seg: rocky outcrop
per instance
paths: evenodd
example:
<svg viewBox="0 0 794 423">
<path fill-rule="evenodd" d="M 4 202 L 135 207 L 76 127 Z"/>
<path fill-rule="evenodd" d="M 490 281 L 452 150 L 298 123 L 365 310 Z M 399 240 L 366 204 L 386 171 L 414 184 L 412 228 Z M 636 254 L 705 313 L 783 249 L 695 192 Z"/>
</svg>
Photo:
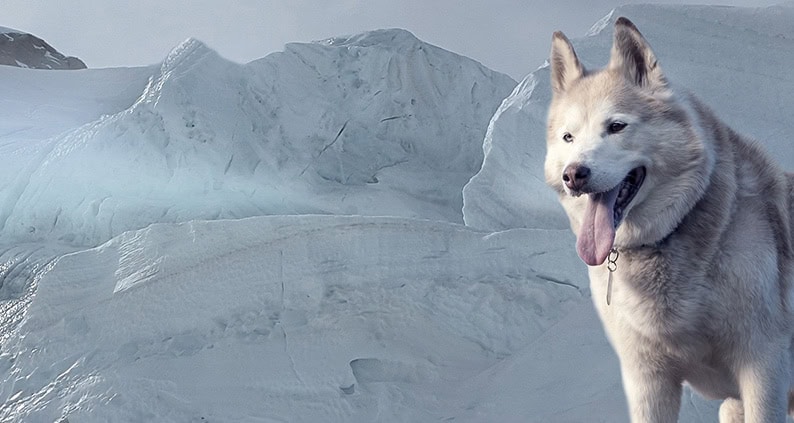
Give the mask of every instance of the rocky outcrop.
<svg viewBox="0 0 794 423">
<path fill-rule="evenodd" d="M 43 40 L 33 35 L 19 31 L 6 28 L 0 28 L 0 65 L 14 66 L 26 68 L 40 69 L 63 70 L 85 69 L 87 67 L 83 61 L 78 58 L 64 55 Z"/>
</svg>

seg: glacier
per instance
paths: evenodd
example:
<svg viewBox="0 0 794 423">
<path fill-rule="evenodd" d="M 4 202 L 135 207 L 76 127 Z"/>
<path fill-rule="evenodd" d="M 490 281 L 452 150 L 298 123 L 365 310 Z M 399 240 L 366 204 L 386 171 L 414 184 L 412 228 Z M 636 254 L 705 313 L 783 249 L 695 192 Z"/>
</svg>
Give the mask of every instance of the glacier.
<svg viewBox="0 0 794 423">
<path fill-rule="evenodd" d="M 38 281 L 36 294 L 18 331 L 26 335 L 4 341 L 4 348 L 17 354 L 0 354 L 0 366 L 15 378 L 1 385 L 0 421 L 16 417 L 22 408 L 26 421 L 56 421 L 66 409 L 72 421 L 256 421 L 257 416 L 268 421 L 426 421 L 447 418 L 477 402 L 477 392 L 449 390 L 446 386 L 463 384 L 478 371 L 523 347 L 576 307 L 586 295 L 579 269 L 561 272 L 546 255 L 576 259 L 568 247 L 572 236 L 560 231 L 528 230 L 494 234 L 477 232 L 460 225 L 400 218 L 325 216 L 272 216 L 229 221 L 198 221 L 167 225 L 160 224 L 123 234 L 98 247 L 60 257 Z"/>
<path fill-rule="evenodd" d="M 488 70 L 476 62 L 421 42 L 405 30 L 381 30 L 346 39 L 334 39 L 316 43 L 286 45 L 286 50 L 242 66 L 226 60 L 197 40 L 187 40 L 171 52 L 128 107 L 41 142 L 31 163 L 14 170 L 0 210 L 3 237 L 30 240 L 55 239 L 71 245 L 93 246 L 123 232 L 155 222 L 178 222 L 193 219 L 218 219 L 281 214 L 338 214 L 389 215 L 462 222 L 462 187 L 482 164 L 481 144 L 488 118 L 516 83 L 510 77 Z"/>
<path fill-rule="evenodd" d="M 390 29 L 285 46 L 285 50 L 244 65 L 230 62 L 197 40 L 186 40 L 156 66 L 55 72 L 0 67 L 0 223 L 0 420 L 12 422 L 174 422 L 569 421 L 628 422 L 617 363 L 592 307 L 585 268 L 574 252 L 574 238 L 542 175 L 545 109 L 549 96 L 547 67 L 541 66 L 518 83 L 469 59 L 422 42 L 405 30 Z M 671 79 L 701 96 L 737 129 L 756 136 L 790 169 L 794 156 L 783 134 L 792 131 L 794 78 L 787 71 L 794 58 L 794 8 L 786 5 L 759 9 L 695 6 L 623 6 L 606 15 L 585 37 L 572 40 L 585 63 L 597 67 L 605 61 L 611 40 L 611 24 L 619 15 L 631 18 L 649 39 Z M 717 405 L 686 391 L 680 421 L 714 422 Z"/>
</svg>

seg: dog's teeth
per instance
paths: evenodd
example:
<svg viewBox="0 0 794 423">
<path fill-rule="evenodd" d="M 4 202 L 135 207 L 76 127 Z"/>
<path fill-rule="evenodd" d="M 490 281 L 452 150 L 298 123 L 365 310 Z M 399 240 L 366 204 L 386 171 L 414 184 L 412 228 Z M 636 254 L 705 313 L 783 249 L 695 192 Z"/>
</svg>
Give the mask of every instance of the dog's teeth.
<svg viewBox="0 0 794 423">
<path fill-rule="evenodd" d="M 616 202 L 621 203 L 626 199 L 629 194 L 629 190 L 627 186 L 623 186 L 620 190 L 618 194 Z"/>
</svg>

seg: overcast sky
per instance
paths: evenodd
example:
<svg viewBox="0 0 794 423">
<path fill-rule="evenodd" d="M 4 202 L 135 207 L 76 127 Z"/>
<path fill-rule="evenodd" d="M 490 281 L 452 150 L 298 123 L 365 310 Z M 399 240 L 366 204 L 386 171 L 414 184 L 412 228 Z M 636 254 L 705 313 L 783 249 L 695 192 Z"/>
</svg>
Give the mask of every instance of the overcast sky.
<svg viewBox="0 0 794 423">
<path fill-rule="evenodd" d="M 286 42 L 305 42 L 374 29 L 399 27 L 407 29 L 423 40 L 479 61 L 492 69 L 506 73 L 518 80 L 541 64 L 547 55 L 552 31 L 559 29 L 572 37 L 582 36 L 594 22 L 622 3 L 693 3 L 688 1 L 576 0 L 283 0 L 140 0 L 132 1 L 100 0 L 0 0 L 0 25 L 32 33 L 44 39 L 63 53 L 81 58 L 90 67 L 138 66 L 159 63 L 170 50 L 186 38 L 193 37 L 201 40 L 230 60 L 244 63 L 281 50 Z M 783 0 L 724 0 L 720 3 L 703 0 L 707 3 L 760 7 L 776 4 Z"/>
</svg>

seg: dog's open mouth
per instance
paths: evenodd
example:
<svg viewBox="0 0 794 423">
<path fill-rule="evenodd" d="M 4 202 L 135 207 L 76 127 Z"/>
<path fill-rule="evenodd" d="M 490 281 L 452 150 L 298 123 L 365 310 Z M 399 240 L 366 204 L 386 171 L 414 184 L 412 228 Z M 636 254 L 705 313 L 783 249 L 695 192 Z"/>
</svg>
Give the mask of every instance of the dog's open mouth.
<svg viewBox="0 0 794 423">
<path fill-rule="evenodd" d="M 583 217 L 577 240 L 577 251 L 582 260 L 590 266 L 595 266 L 603 263 L 613 246 L 616 230 L 623 219 L 626 208 L 635 197 L 643 183 L 646 173 L 645 167 L 639 167 L 630 171 L 624 179 L 615 187 L 608 191 L 588 194 L 587 205 Z"/>
<path fill-rule="evenodd" d="M 638 167 L 629 172 L 619 186 L 618 194 L 613 209 L 613 224 L 615 229 L 618 227 L 623 217 L 623 213 L 627 205 L 633 200 L 644 180 L 645 176 L 645 167 Z"/>
</svg>

